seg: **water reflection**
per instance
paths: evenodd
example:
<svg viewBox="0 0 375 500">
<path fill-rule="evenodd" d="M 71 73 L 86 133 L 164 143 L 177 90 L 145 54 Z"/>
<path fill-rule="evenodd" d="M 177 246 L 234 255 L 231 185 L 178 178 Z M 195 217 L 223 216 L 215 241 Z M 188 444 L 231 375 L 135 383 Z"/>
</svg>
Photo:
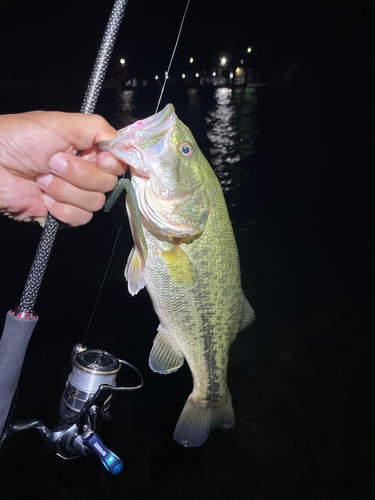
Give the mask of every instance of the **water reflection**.
<svg viewBox="0 0 375 500">
<path fill-rule="evenodd" d="M 224 192 L 237 188 L 241 185 L 244 167 L 243 163 L 251 154 L 254 143 L 254 119 L 255 89 L 251 88 L 241 89 L 217 88 L 214 93 L 216 103 L 213 109 L 207 113 L 205 120 L 208 127 L 207 136 L 211 143 L 210 152 L 210 161 L 218 177 Z"/>
<path fill-rule="evenodd" d="M 136 121 L 133 115 L 134 110 L 135 106 L 135 90 L 122 90 L 118 95 L 119 102 L 118 107 L 120 111 L 117 115 L 118 128 L 123 128 L 128 125 Z"/>
<path fill-rule="evenodd" d="M 210 150 L 212 157 L 212 163 L 220 172 L 223 163 L 237 163 L 240 159 L 234 148 L 235 143 L 234 138 L 236 134 L 234 124 L 235 110 L 232 104 L 232 89 L 226 88 L 217 88 L 214 94 L 217 102 L 215 109 L 209 112 L 206 118 L 206 123 L 211 127 L 206 134 L 214 146 Z"/>
</svg>

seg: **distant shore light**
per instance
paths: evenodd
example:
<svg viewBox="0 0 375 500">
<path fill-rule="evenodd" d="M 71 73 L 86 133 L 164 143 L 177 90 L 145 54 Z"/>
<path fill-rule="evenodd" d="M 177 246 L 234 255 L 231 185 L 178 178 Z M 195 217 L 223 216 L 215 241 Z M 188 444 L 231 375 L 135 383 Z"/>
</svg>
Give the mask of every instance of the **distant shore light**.
<svg viewBox="0 0 375 500">
<path fill-rule="evenodd" d="M 120 63 L 121 65 L 125 65 L 125 61 L 126 62 L 124 58 L 120 58 Z"/>
<path fill-rule="evenodd" d="M 250 53 L 252 50 L 252 48 L 250 47 L 247 48 L 247 53 Z"/>
<path fill-rule="evenodd" d="M 233 72 L 231 72 L 229 76 L 230 76 L 230 79 L 233 79 L 233 75 L 234 77 Z"/>
<path fill-rule="evenodd" d="M 195 62 L 194 61 L 193 57 L 190 57 L 189 62 L 191 63 Z"/>
<path fill-rule="evenodd" d="M 221 65 L 225 66 L 224 65 L 226 64 L 227 60 L 225 57 L 222 57 L 220 61 Z"/>
<path fill-rule="evenodd" d="M 158 80 L 159 78 L 159 76 L 157 75 L 155 75 L 155 80 Z"/>
<path fill-rule="evenodd" d="M 195 77 L 199 77 L 199 73 L 197 73 L 199 72 L 195 73 Z"/>
<path fill-rule="evenodd" d="M 182 76 L 183 80 L 186 76 L 185 73 L 183 73 Z"/>
<path fill-rule="evenodd" d="M 212 76 L 217 76 L 215 75 L 217 74 L 215 70 L 212 74 Z"/>
</svg>

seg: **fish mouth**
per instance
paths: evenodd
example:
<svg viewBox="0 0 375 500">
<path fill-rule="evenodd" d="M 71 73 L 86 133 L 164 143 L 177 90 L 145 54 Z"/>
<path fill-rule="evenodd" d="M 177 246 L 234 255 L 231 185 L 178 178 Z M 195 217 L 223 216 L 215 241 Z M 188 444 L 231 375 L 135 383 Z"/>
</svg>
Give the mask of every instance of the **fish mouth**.
<svg viewBox="0 0 375 500">
<path fill-rule="evenodd" d="M 117 132 L 118 137 L 111 140 L 99 141 L 98 146 L 103 150 L 110 152 L 123 161 L 136 168 L 136 165 L 132 165 L 131 160 L 134 154 L 134 149 L 141 150 L 147 150 L 147 154 L 153 156 L 157 156 L 162 153 L 165 147 L 167 138 L 167 133 L 176 122 L 177 120 L 173 104 L 167 104 L 163 110 L 145 119 L 139 120 Z M 127 150 L 129 153 L 129 159 L 125 158 Z M 131 148 L 133 152 L 130 152 Z"/>
<path fill-rule="evenodd" d="M 170 126 L 170 119 L 175 111 L 175 109 L 173 105 L 169 103 L 159 112 L 145 119 L 136 121 L 135 123 L 129 126 L 124 129 L 134 129 L 138 130 L 141 129 L 146 132 L 146 131 L 153 132 L 163 131 Z M 121 130 L 118 132 L 121 133 Z"/>
</svg>

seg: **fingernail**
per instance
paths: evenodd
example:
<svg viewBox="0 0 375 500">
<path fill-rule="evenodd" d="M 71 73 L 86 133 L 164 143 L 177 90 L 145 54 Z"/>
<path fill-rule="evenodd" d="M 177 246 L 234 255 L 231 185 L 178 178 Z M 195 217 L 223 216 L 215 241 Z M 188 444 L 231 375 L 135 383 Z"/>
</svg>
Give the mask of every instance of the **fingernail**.
<svg viewBox="0 0 375 500">
<path fill-rule="evenodd" d="M 52 198 L 48 195 L 44 193 L 42 195 L 43 200 L 48 203 L 51 204 L 55 203 L 56 200 Z"/>
<path fill-rule="evenodd" d="M 46 174 L 39 177 L 38 176 L 37 183 L 39 185 L 43 185 L 41 186 L 46 187 L 49 185 L 53 178 L 53 175 L 51 174 Z"/>
<path fill-rule="evenodd" d="M 111 156 L 108 155 L 101 157 L 98 163 L 99 163 L 100 168 L 104 170 L 109 171 L 113 170 L 116 166 L 117 164 L 117 160 Z"/>
<path fill-rule="evenodd" d="M 53 156 L 49 159 L 48 165 L 51 171 L 60 174 L 64 171 L 67 166 L 67 162 L 65 158 L 59 153 L 58 153 Z"/>
</svg>

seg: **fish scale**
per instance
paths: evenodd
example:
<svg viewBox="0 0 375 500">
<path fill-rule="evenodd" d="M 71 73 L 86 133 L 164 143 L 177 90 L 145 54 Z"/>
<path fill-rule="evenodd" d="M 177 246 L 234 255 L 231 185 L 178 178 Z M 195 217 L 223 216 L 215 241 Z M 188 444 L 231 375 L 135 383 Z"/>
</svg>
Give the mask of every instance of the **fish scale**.
<svg viewBox="0 0 375 500">
<path fill-rule="evenodd" d="M 242 293 L 238 252 L 224 197 L 218 179 L 197 145 L 190 131 L 176 116 L 173 106 L 169 104 L 164 110 L 145 120 L 151 147 L 140 150 L 139 134 L 142 130 L 142 120 L 120 131 L 118 138 L 99 145 L 129 164 L 135 193 L 132 199 L 127 198 L 127 208 L 135 246 L 129 257 L 125 273 L 129 283 L 129 291 L 134 295 L 145 284 L 160 322 L 149 360 L 150 367 L 156 372 L 167 374 L 176 371 L 186 359 L 192 375 L 194 386 L 178 420 L 174 434 L 175 440 L 188 447 L 202 445 L 212 428 L 231 427 L 235 422 L 230 393 L 226 383 L 229 349 L 238 332 L 252 322 L 255 314 Z M 178 201 L 172 209 L 169 200 L 159 197 L 158 193 L 172 193 Z M 142 163 L 132 161 L 133 157 L 142 158 Z M 155 123 L 155 136 L 152 135 L 152 123 Z M 153 191 L 152 185 L 157 186 L 158 192 Z M 162 136 L 163 148 L 158 143 Z"/>
</svg>

